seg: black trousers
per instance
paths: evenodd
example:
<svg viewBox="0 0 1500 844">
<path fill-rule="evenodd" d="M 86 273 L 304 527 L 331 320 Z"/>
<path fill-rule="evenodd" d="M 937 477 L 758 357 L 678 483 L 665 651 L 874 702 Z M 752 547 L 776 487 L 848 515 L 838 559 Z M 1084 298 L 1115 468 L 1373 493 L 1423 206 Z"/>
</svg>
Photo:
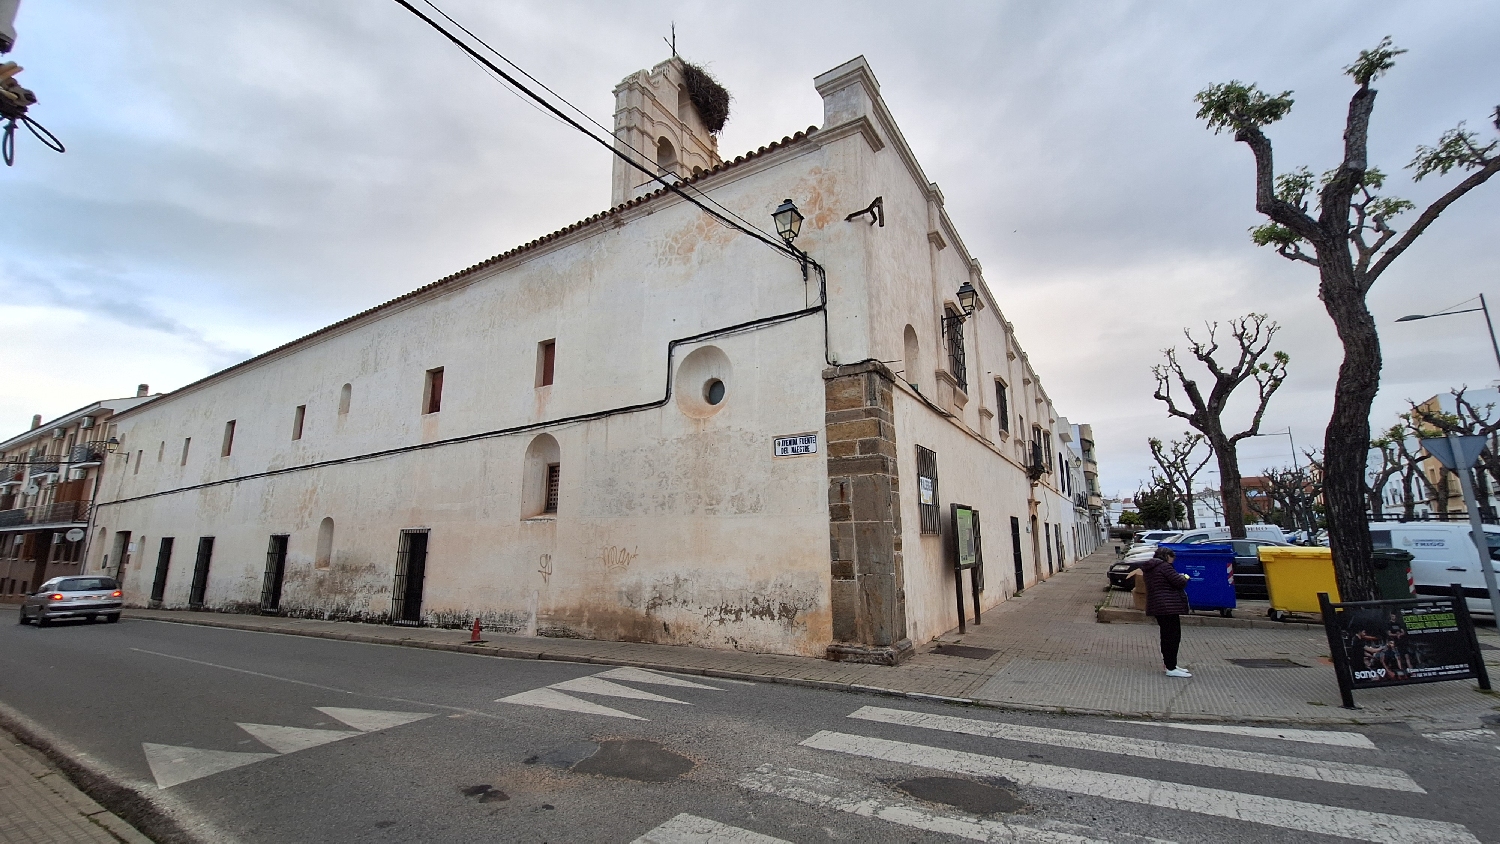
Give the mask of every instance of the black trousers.
<svg viewBox="0 0 1500 844">
<path fill-rule="evenodd" d="M 1179 615 L 1157 615 L 1155 619 L 1160 629 L 1160 647 L 1165 668 L 1171 670 L 1177 668 L 1177 660 L 1181 639 L 1181 623 Z"/>
</svg>

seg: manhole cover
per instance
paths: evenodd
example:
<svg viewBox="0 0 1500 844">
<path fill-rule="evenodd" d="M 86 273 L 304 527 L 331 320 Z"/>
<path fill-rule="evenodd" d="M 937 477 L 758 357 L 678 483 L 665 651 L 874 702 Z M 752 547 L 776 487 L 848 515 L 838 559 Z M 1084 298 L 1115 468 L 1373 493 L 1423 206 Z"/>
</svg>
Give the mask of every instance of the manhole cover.
<svg viewBox="0 0 1500 844">
<path fill-rule="evenodd" d="M 1229 659 L 1228 661 L 1241 667 L 1263 669 L 1293 668 L 1308 667 L 1286 659 L 1255 659 L 1239 658 L 1237 659 Z"/>
<path fill-rule="evenodd" d="M 608 740 L 600 742 L 598 752 L 574 765 L 572 771 L 650 782 L 665 782 L 677 779 L 694 767 L 694 763 L 686 757 L 663 748 L 658 743 L 648 740 L 632 739 L 628 740 Z"/>
<path fill-rule="evenodd" d="M 951 644 L 941 644 L 936 647 L 933 652 L 938 654 L 980 660 L 989 659 L 997 654 L 998 650 Z"/>
<path fill-rule="evenodd" d="M 918 799 L 948 805 L 973 814 L 989 814 L 1013 812 L 1023 808 L 1024 804 L 1014 793 L 1005 789 L 965 779 L 946 777 L 920 777 L 896 783 L 896 787 Z"/>
</svg>

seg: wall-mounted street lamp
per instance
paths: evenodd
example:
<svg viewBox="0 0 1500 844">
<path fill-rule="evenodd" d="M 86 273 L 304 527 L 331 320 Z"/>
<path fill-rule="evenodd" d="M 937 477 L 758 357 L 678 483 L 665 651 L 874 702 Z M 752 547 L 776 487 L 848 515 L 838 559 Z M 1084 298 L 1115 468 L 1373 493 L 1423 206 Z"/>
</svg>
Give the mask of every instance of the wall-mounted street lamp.
<svg viewBox="0 0 1500 844">
<path fill-rule="evenodd" d="M 772 213 L 778 235 L 790 246 L 800 233 L 800 227 L 804 217 L 798 210 L 792 200 L 788 198 Z"/>
<path fill-rule="evenodd" d="M 975 311 L 977 306 L 978 296 L 977 291 L 968 280 L 957 290 L 958 301 L 963 313 L 964 317 L 972 316 Z"/>
<path fill-rule="evenodd" d="M 111 437 L 105 441 L 91 441 L 86 444 L 99 451 L 111 454 L 118 451 L 120 444 L 119 440 L 115 437 Z"/>
<path fill-rule="evenodd" d="M 1449 309 L 1431 314 L 1410 314 L 1397 319 L 1396 322 L 1405 322 L 1437 317 L 1474 312 L 1483 312 L 1498 367 L 1500 364 L 1500 343 L 1497 343 L 1494 327 L 1488 311 L 1484 295 L 1480 293 L 1478 297 L 1481 307 L 1458 310 Z"/>
</svg>

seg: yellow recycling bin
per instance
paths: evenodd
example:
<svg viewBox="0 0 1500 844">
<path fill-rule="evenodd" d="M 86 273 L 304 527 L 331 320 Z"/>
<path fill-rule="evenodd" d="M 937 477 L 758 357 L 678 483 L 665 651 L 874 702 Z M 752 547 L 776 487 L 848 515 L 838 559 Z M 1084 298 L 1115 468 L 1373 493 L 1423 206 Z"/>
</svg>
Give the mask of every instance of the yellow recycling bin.
<svg viewBox="0 0 1500 844">
<path fill-rule="evenodd" d="M 1331 602 L 1338 602 L 1340 598 L 1333 567 L 1331 549 L 1325 547 L 1261 546 L 1259 551 L 1271 607 L 1269 616 L 1278 620 L 1290 613 L 1320 614 L 1319 592 L 1328 592 Z"/>
</svg>

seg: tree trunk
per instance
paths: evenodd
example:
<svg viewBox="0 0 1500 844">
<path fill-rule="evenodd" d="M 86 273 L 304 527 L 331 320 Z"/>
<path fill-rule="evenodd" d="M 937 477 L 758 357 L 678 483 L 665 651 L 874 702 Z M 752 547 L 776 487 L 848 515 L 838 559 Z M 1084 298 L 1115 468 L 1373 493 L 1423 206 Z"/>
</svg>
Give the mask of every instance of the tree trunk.
<svg viewBox="0 0 1500 844">
<path fill-rule="evenodd" d="M 1382 363 L 1378 334 L 1373 320 L 1357 283 L 1347 253 L 1338 256 L 1335 250 L 1327 250 L 1331 255 L 1321 261 L 1321 295 L 1345 350 L 1336 383 L 1333 409 L 1324 439 L 1324 494 L 1329 535 L 1338 587 L 1343 601 L 1374 600 L 1378 595 L 1371 558 L 1372 546 L 1365 509 L 1365 479 L 1370 432 L 1369 415 L 1378 388 Z"/>
<path fill-rule="evenodd" d="M 1224 522 L 1229 527 L 1232 538 L 1241 539 L 1246 538 L 1243 504 L 1242 479 L 1237 460 L 1237 445 L 1229 441 L 1220 430 L 1209 435 L 1218 462 L 1221 481 L 1221 496 L 1224 507 Z"/>
</svg>

